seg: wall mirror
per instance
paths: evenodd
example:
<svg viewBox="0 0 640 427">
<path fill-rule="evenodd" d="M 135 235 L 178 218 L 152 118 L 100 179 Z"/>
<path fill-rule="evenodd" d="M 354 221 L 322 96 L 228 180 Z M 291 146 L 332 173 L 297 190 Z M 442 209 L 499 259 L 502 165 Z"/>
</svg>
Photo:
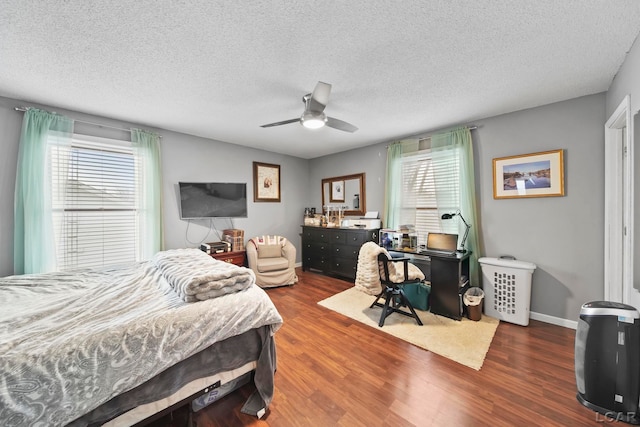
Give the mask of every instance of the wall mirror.
<svg viewBox="0 0 640 427">
<path fill-rule="evenodd" d="M 366 201 L 365 172 L 356 174 L 327 178 L 322 179 L 322 203 L 323 209 L 328 206 L 334 208 L 343 207 L 345 216 L 363 216 L 366 212 Z"/>
</svg>

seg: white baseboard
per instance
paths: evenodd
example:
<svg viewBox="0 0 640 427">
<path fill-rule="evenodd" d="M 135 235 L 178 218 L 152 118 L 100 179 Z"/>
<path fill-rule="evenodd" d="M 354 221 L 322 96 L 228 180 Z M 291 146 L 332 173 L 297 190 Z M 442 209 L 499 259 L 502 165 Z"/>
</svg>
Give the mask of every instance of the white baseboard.
<svg viewBox="0 0 640 427">
<path fill-rule="evenodd" d="M 573 329 L 577 329 L 578 322 L 566 319 L 556 317 L 534 312 L 530 312 L 530 319 L 531 319 L 560 326 Z"/>
</svg>

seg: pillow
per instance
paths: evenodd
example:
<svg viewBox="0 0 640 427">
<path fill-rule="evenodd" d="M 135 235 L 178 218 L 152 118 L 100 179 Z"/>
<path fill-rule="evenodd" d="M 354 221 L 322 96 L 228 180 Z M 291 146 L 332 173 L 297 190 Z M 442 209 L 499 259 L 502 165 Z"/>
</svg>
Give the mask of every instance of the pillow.
<svg viewBox="0 0 640 427">
<path fill-rule="evenodd" d="M 257 246 L 258 258 L 273 258 L 280 257 L 283 255 L 281 254 L 282 246 L 279 244 L 259 244 Z"/>
</svg>

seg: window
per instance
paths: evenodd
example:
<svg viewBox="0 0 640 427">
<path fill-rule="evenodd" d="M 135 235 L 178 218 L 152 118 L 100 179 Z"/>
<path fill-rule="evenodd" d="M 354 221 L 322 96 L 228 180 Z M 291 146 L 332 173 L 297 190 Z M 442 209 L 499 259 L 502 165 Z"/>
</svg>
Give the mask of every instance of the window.
<svg viewBox="0 0 640 427">
<path fill-rule="evenodd" d="M 56 241 L 58 270 L 67 270 L 76 268 L 99 267 L 139 260 L 138 196 L 137 175 L 138 166 L 131 142 L 73 135 L 71 147 L 51 144 L 51 174 L 54 233 Z"/>
<path fill-rule="evenodd" d="M 404 155 L 401 161 L 402 181 L 402 198 L 400 218 L 400 224 L 413 224 L 418 235 L 418 245 L 426 244 L 426 237 L 428 232 L 435 232 L 458 233 L 458 221 L 442 221 L 440 218 L 442 214 L 457 211 L 460 206 L 459 155 L 457 150 L 448 150 L 435 153 L 430 150 L 422 150 Z"/>
</svg>

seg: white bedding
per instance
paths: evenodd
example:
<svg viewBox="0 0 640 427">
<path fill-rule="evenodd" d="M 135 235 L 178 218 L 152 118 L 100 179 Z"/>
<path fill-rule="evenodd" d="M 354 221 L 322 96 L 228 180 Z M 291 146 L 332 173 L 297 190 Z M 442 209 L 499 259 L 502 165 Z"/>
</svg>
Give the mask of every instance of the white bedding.
<svg viewBox="0 0 640 427">
<path fill-rule="evenodd" d="M 161 252 L 153 257 L 152 262 L 161 272 L 175 292 L 185 301 L 192 302 L 214 298 L 229 293 L 240 291 L 255 283 L 255 273 L 250 269 L 215 259 L 201 251 L 192 249 L 175 249 Z"/>
<path fill-rule="evenodd" d="M 117 395 L 131 389 L 180 361 L 221 340 L 264 325 L 271 325 L 272 333 L 280 327 L 282 319 L 266 293 L 254 284 L 245 290 L 194 303 L 186 303 L 174 292 L 157 268 L 150 261 L 122 268 L 41 275 L 12 276 L 0 279 L 0 421 L 14 425 L 63 425 L 88 412 Z"/>
</svg>

